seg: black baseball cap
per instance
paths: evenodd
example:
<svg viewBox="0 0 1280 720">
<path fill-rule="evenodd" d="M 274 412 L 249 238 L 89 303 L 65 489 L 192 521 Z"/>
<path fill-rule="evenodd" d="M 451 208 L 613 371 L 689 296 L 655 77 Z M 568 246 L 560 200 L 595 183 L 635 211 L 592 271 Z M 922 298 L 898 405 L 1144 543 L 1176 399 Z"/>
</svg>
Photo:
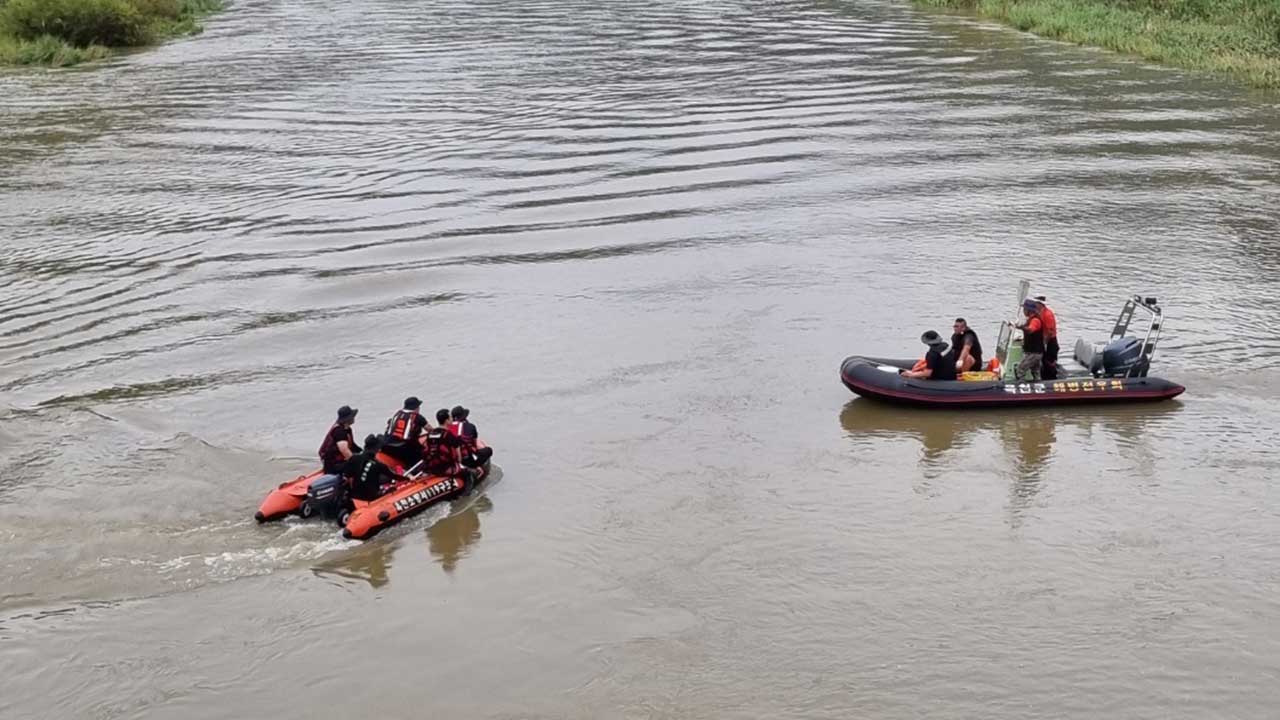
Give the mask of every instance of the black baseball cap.
<svg viewBox="0 0 1280 720">
<path fill-rule="evenodd" d="M 357 414 L 359 410 L 345 405 L 338 409 L 337 416 L 339 421 L 353 419 Z"/>
<path fill-rule="evenodd" d="M 423 402 L 415 396 L 411 396 L 405 399 L 404 404 L 404 409 L 414 410 L 418 409 Z"/>
</svg>

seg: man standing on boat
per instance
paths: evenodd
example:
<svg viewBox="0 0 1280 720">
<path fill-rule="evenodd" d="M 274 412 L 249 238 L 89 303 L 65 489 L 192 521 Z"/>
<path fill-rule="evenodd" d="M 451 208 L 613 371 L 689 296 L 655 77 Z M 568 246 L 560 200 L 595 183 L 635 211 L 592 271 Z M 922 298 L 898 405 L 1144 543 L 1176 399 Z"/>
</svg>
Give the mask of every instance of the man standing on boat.
<svg viewBox="0 0 1280 720">
<path fill-rule="evenodd" d="M 1044 326 L 1045 349 L 1042 366 L 1041 378 L 1046 380 L 1058 378 L 1057 364 L 1059 349 L 1056 315 L 1045 303 L 1045 296 L 1040 295 L 1034 298 L 1037 305 L 1039 315 Z"/>
<path fill-rule="evenodd" d="M 1041 380 L 1041 369 L 1045 353 L 1044 324 L 1040 317 L 1037 302 L 1028 298 L 1023 305 L 1024 320 L 1017 325 L 1023 330 L 1023 355 L 1022 359 L 1015 369 L 1015 379 L 1020 382 L 1027 380 Z"/>
<path fill-rule="evenodd" d="M 982 347 L 976 334 L 967 324 L 965 318 L 956 318 L 953 328 L 954 332 L 951 339 L 951 345 L 955 359 L 957 373 L 983 370 Z"/>
<path fill-rule="evenodd" d="M 913 378 L 937 380 L 957 380 L 955 358 L 948 351 L 948 343 L 935 331 L 931 330 L 924 333 L 920 340 L 929 347 L 925 360 L 925 367 L 920 370 L 900 370 L 900 375 L 905 378 Z"/>
</svg>

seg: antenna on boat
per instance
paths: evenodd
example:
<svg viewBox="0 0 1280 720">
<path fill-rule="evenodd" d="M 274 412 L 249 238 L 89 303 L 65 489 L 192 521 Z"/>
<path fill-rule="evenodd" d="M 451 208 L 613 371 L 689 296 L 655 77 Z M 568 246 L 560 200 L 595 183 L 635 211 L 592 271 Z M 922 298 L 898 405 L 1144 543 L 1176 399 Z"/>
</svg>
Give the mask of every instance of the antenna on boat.
<svg viewBox="0 0 1280 720">
<path fill-rule="evenodd" d="M 1014 328 L 1021 316 L 1021 308 L 1023 303 L 1029 295 L 1030 282 L 1027 278 L 1019 281 L 1016 309 L 1011 319 L 1002 320 L 998 338 L 996 356 L 1000 363 L 1001 378 L 1007 379 L 1013 376 L 1012 369 L 1014 364 L 1021 359 L 1021 347 L 1017 348 L 1016 357 L 1010 357 Z"/>
</svg>

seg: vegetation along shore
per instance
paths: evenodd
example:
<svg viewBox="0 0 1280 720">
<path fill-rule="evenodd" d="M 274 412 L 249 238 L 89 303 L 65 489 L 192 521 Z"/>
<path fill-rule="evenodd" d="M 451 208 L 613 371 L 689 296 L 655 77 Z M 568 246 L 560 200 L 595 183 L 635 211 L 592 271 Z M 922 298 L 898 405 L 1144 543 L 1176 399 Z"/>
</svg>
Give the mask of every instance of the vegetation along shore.
<svg viewBox="0 0 1280 720">
<path fill-rule="evenodd" d="M 201 29 L 199 19 L 223 7 L 222 0 L 0 0 L 0 64 L 66 66 L 107 57 L 115 50 L 153 45 L 173 37 L 198 33 Z"/>
<path fill-rule="evenodd" d="M 1202 70 L 1230 76 L 1257 87 L 1280 88 L 1280 0 L 915 0 L 919 5 L 971 10 L 1036 34 L 1078 44 L 1096 46 L 1179 67 Z"/>
</svg>

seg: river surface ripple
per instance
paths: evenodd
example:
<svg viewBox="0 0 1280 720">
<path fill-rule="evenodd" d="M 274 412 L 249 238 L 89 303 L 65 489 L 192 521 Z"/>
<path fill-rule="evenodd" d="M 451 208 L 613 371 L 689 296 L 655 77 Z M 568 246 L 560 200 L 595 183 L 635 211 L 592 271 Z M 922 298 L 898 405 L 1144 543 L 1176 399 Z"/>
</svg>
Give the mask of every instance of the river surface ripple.
<svg viewBox="0 0 1280 720">
<path fill-rule="evenodd" d="M 1276 478 L 1280 388 L 1280 119 L 1275 97 L 894 2 L 237 0 L 199 36 L 88 68 L 0 73 L 0 646 L 0 718 L 446 717 L 539 718 L 1269 718 L 1280 704 Z M 836 375 L 845 354 L 918 355 L 920 333 L 966 315 L 989 346 L 1023 276 L 1057 308 L 1065 340 L 1103 337 L 1127 295 L 1158 295 L 1168 314 L 1155 372 L 1189 388 L 1178 402 L 1128 408 L 961 414 L 900 411 L 852 399 Z M 409 393 L 436 407 L 467 403 L 502 468 L 483 495 L 437 508 L 365 544 L 345 542 L 325 523 L 254 524 L 249 517 L 268 487 L 307 469 L 336 406 L 361 407 L 357 432 L 373 432 Z"/>
</svg>

